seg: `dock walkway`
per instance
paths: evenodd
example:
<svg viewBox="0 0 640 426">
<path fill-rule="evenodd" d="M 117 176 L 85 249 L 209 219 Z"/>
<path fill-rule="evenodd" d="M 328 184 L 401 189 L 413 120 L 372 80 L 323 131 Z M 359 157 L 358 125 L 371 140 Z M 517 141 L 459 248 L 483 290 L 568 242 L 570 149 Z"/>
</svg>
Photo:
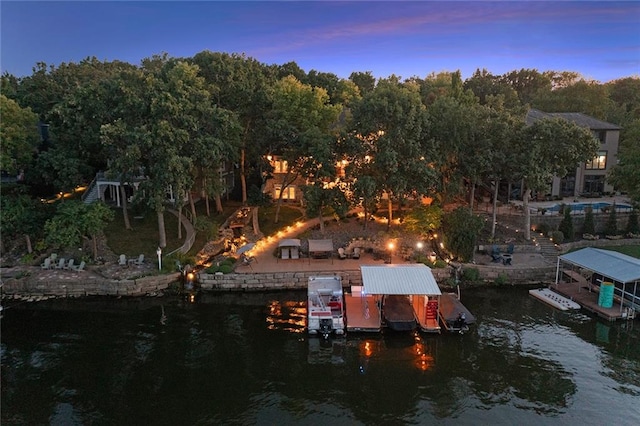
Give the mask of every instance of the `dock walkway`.
<svg viewBox="0 0 640 426">
<path fill-rule="evenodd" d="M 609 321 L 613 321 L 626 318 L 627 314 L 626 309 L 619 302 L 619 298 L 614 297 L 613 306 L 610 308 L 601 307 L 598 303 L 599 293 L 594 286 L 587 285 L 585 279 L 585 283 L 579 282 L 565 283 L 561 282 L 553 286 L 553 290 L 566 297 L 578 303 L 583 308 Z"/>
</svg>

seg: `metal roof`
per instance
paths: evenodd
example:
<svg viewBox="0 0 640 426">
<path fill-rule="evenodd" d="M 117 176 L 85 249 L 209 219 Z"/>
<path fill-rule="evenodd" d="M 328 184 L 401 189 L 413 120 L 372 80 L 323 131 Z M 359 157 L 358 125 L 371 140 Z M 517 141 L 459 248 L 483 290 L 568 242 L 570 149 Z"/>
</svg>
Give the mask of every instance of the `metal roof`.
<svg viewBox="0 0 640 426">
<path fill-rule="evenodd" d="M 309 246 L 309 252 L 333 252 L 333 243 L 331 239 L 314 240 L 310 239 L 308 240 Z"/>
<path fill-rule="evenodd" d="M 621 283 L 640 281 L 640 259 L 635 258 L 615 251 L 605 250 L 589 247 L 559 256 L 562 261 L 568 262 L 610 278 Z"/>
<path fill-rule="evenodd" d="M 562 118 L 568 121 L 573 122 L 579 126 L 593 130 L 619 130 L 622 128 L 617 125 L 599 120 L 593 117 L 580 113 L 549 113 L 534 109 L 530 109 L 527 113 L 525 120 L 527 124 L 531 125 L 536 121 L 548 118 Z"/>
<path fill-rule="evenodd" d="M 280 241 L 279 242 L 278 246 L 281 247 L 298 247 L 302 244 L 301 243 L 300 239 L 284 239 Z"/>
<path fill-rule="evenodd" d="M 391 264 L 371 266 L 365 265 L 361 266 L 362 279 L 364 292 L 368 294 L 401 295 L 440 295 L 441 291 L 432 273 L 430 268 L 423 264 Z"/>
</svg>

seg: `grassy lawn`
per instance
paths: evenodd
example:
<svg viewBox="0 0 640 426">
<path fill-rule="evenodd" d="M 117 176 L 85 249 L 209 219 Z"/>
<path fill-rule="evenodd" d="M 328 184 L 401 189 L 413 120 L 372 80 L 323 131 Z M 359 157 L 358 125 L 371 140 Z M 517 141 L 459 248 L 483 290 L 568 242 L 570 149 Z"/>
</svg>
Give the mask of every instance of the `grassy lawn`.
<svg viewBox="0 0 640 426">
<path fill-rule="evenodd" d="M 156 257 L 156 250 L 158 246 L 158 228 L 157 215 L 153 212 L 147 212 L 142 219 L 134 219 L 132 215 L 130 217 L 131 225 L 134 230 L 126 230 L 124 226 L 124 221 L 121 209 L 114 209 L 115 215 L 114 221 L 109 224 L 105 231 L 108 246 L 116 255 L 125 254 L 129 257 L 134 257 L 140 254 L 144 254 L 146 259 L 152 259 Z M 184 242 L 185 232 L 183 228 L 182 232 L 182 239 L 177 239 L 178 231 L 178 222 L 177 217 L 170 213 L 165 212 L 164 218 L 167 237 L 167 245 L 164 251 L 168 253 L 180 247 Z"/>
<path fill-rule="evenodd" d="M 266 236 L 274 235 L 280 230 L 301 220 L 304 218 L 303 214 L 300 209 L 284 205 L 281 206 L 279 214 L 279 221 L 276 225 L 274 222 L 276 207 L 275 205 L 268 207 L 263 207 L 259 208 L 258 218 L 261 232 Z"/>
<path fill-rule="evenodd" d="M 630 246 L 626 246 L 604 247 L 600 247 L 603 249 L 620 252 L 629 256 L 637 258 L 640 258 L 640 246 L 635 245 L 631 245 Z"/>
</svg>

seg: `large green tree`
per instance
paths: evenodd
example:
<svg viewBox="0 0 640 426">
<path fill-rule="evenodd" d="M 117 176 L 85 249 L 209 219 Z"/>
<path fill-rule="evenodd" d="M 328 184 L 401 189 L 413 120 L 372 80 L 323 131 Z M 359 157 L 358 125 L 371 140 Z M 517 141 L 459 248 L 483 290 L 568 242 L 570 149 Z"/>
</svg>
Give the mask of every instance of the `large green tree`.
<svg viewBox="0 0 640 426">
<path fill-rule="evenodd" d="M 17 103 L 0 93 L 0 110 L 2 113 L 2 124 L 0 127 L 0 169 L 9 173 L 16 174 L 30 163 L 36 151 L 39 141 L 38 126 L 38 117 L 28 108 L 21 108 Z"/>
<path fill-rule="evenodd" d="M 543 191 L 547 189 L 554 176 L 564 177 L 581 162 L 585 162 L 595 157 L 599 144 L 589 129 L 580 127 L 574 123 L 560 118 L 538 120 L 530 126 L 523 128 L 520 137 L 514 140 L 513 148 L 517 154 L 520 175 L 523 179 L 525 186 L 523 201 L 525 221 L 525 238 L 530 240 L 530 212 L 528 204 L 533 190 Z"/>
</svg>

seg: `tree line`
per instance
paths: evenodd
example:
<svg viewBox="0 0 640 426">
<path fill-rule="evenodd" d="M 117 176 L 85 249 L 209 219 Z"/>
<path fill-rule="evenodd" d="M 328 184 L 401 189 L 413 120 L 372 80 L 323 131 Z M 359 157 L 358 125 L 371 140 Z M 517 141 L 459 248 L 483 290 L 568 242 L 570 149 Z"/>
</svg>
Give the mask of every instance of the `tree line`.
<svg viewBox="0 0 640 426">
<path fill-rule="evenodd" d="M 57 66 L 38 63 L 30 76 L 20 78 L 4 73 L 1 88 L 2 128 L 1 167 L 4 172 L 24 178 L 22 188 L 3 193 L 2 238 L 43 232 L 42 219 L 50 217 L 32 200 L 57 193 L 72 191 L 78 184 L 90 182 L 98 171 L 106 171 L 124 184 L 143 172 L 145 177 L 133 202 L 158 214 L 160 247 L 165 245 L 164 213 L 167 187 L 172 186 L 179 211 L 188 204 L 195 218 L 192 193 L 202 194 L 209 212 L 209 199 L 221 212 L 223 188 L 217 175 L 220 164 L 230 162 L 237 166 L 238 199 L 245 203 L 259 203 L 262 185 L 274 174 L 266 155 L 276 155 L 289 165 L 280 183 L 284 189 L 299 177 L 305 178 L 305 206 L 309 215 L 321 215 L 328 209 L 342 217 L 354 204 L 361 204 L 368 214 L 385 198 L 390 223 L 394 204 L 425 196 L 433 198 L 441 208 L 464 199 L 472 211 L 477 188 L 492 192 L 495 207 L 499 180 L 525 181 L 524 203 L 533 191 L 544 189 L 554 175 L 562 176 L 596 154 L 599 144 L 589 131 L 563 120 L 542 120 L 528 127 L 523 120 L 529 106 L 548 112 L 581 112 L 622 126 L 620 162 L 610 179 L 640 202 L 640 79 L 630 77 L 603 84 L 586 80 L 576 73 L 522 69 L 497 76 L 480 69 L 464 82 L 459 72 L 432 73 L 423 78 L 390 76 L 376 80 L 370 72 L 353 72 L 348 79 L 315 70 L 305 72 L 294 62 L 269 66 L 244 55 L 203 51 L 190 58 L 173 58 L 163 54 L 144 59 L 139 66 L 119 61 L 104 62 L 93 58 Z M 126 194 L 122 194 L 125 226 L 130 226 Z M 337 167 L 345 169 L 341 181 L 336 181 Z"/>
</svg>

